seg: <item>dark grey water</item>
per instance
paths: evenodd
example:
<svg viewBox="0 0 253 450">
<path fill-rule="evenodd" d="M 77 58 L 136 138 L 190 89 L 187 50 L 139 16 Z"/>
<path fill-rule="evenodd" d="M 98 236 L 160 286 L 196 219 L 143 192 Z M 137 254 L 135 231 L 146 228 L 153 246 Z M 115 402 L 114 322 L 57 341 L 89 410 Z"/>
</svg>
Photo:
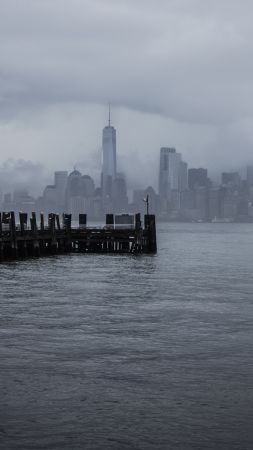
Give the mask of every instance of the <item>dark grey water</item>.
<svg viewBox="0 0 253 450">
<path fill-rule="evenodd" d="M 221 224 L 171 224 L 159 226 L 159 251 L 157 256 L 150 257 L 73 255 L 25 261 L 1 265 L 0 322 L 0 447 L 5 450 L 68 449 L 118 450 L 199 449 L 245 450 L 253 447 L 253 225 Z"/>
</svg>

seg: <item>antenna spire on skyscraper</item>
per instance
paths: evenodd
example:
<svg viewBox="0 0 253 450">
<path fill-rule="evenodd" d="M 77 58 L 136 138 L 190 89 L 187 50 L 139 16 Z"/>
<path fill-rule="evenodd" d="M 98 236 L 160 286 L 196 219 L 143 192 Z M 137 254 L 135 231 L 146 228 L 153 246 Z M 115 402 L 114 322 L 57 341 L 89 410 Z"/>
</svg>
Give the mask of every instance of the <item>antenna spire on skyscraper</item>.
<svg viewBox="0 0 253 450">
<path fill-rule="evenodd" d="M 111 125 L 111 105 L 109 101 L 109 106 L 108 104 L 109 107 L 109 109 L 108 114 L 109 112 L 108 120 L 109 128 Z"/>
</svg>

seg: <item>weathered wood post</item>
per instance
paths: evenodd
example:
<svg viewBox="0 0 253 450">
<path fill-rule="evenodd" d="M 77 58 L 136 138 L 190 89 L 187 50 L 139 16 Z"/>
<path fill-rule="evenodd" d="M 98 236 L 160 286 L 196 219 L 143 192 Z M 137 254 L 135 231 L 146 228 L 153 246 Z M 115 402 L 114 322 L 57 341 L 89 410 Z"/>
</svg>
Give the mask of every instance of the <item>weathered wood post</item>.
<svg viewBox="0 0 253 450">
<path fill-rule="evenodd" d="M 44 254 L 46 253 L 46 249 L 45 240 L 43 234 L 44 236 L 45 226 L 44 215 L 41 211 L 40 216 L 40 238 L 39 243 L 40 249 L 40 253 Z"/>
<path fill-rule="evenodd" d="M 9 242 L 7 242 L 4 240 L 2 240 L 3 248 L 3 258 L 7 257 L 7 258 L 11 256 L 11 238 L 12 240 L 11 233 L 11 226 L 10 222 L 11 216 L 10 212 L 3 212 L 2 215 L 1 227 L 3 223 L 4 224 L 8 225 L 8 232 L 6 229 L 2 230 L 3 236 L 5 231 L 6 232 L 9 234 L 10 238 Z"/>
<path fill-rule="evenodd" d="M 140 231 L 141 229 L 141 215 L 142 214 L 139 213 L 135 214 L 135 227 L 136 231 Z"/>
<path fill-rule="evenodd" d="M 114 227 L 114 215 L 112 214 L 106 214 L 106 229 L 113 229 Z M 113 235 L 111 235 L 109 241 L 108 239 L 107 249 L 109 252 L 114 250 L 114 248 L 115 244 Z"/>
<path fill-rule="evenodd" d="M 131 251 L 135 253 L 141 253 L 142 249 L 142 234 L 141 219 L 141 215 L 142 214 L 139 213 L 135 214 L 135 242 L 133 243 Z"/>
<path fill-rule="evenodd" d="M 56 214 L 55 217 L 57 229 L 58 230 L 62 229 L 61 228 L 60 223 L 59 214 Z"/>
<path fill-rule="evenodd" d="M 57 248 L 56 231 L 55 222 L 56 216 L 54 213 L 50 213 L 48 216 L 48 223 L 51 237 L 50 244 L 50 252 L 53 254 L 57 253 Z"/>
<path fill-rule="evenodd" d="M 15 213 L 16 212 L 12 211 L 10 213 L 10 226 L 11 244 L 11 257 L 16 258 L 18 257 L 18 250 L 16 238 L 16 228 L 15 217 Z"/>
<path fill-rule="evenodd" d="M 38 237 L 38 230 L 36 217 L 36 213 L 34 212 L 32 212 L 32 216 L 30 220 L 31 226 L 31 232 L 33 237 L 32 240 L 32 244 L 33 252 L 34 256 L 40 256 L 40 249 Z"/>
<path fill-rule="evenodd" d="M 35 212 L 32 212 L 32 215 L 30 219 L 31 231 L 34 235 L 35 234 L 37 233 L 37 229 L 36 214 Z"/>
<path fill-rule="evenodd" d="M 0 212 L 0 261 L 3 261 L 4 257 L 4 251 L 2 237 L 2 215 Z"/>
<path fill-rule="evenodd" d="M 21 254 L 23 257 L 27 257 L 28 253 L 27 252 L 27 242 L 25 236 L 24 237 L 26 228 L 28 216 L 27 213 L 25 213 L 19 212 L 20 230 L 21 235 L 23 238 L 23 239 L 20 243 L 19 249 Z"/>
<path fill-rule="evenodd" d="M 27 213 L 25 213 L 19 212 L 20 229 L 22 235 L 24 235 L 25 230 L 27 225 L 27 220 L 28 216 Z"/>
<path fill-rule="evenodd" d="M 59 236 L 57 238 L 57 231 L 59 235 L 59 233 L 61 229 L 59 214 L 57 214 L 59 213 L 55 214 L 56 227 L 56 234 L 57 250 L 58 252 L 62 252 L 63 250 L 63 245 L 62 241 Z"/>
<path fill-rule="evenodd" d="M 64 212 L 63 217 L 63 228 L 65 232 L 65 242 L 64 244 L 66 253 L 67 252 L 71 252 L 72 251 L 72 247 L 71 230 L 71 223 L 72 215 L 70 214 L 65 214 Z"/>
<path fill-rule="evenodd" d="M 80 232 L 84 232 L 82 234 L 82 240 L 79 240 L 78 243 L 78 251 L 80 252 L 84 252 L 86 251 L 87 243 L 87 233 L 85 232 L 87 223 L 87 214 L 79 214 L 79 228 Z"/>
<path fill-rule="evenodd" d="M 157 251 L 156 229 L 156 226 L 155 215 L 150 215 L 150 214 L 144 216 L 144 222 L 145 230 L 147 233 L 147 240 L 148 238 L 146 251 L 150 253 L 156 253 Z"/>
<path fill-rule="evenodd" d="M 43 231 L 44 231 L 45 227 L 44 222 L 44 214 L 42 213 L 40 213 L 40 230 Z"/>
</svg>

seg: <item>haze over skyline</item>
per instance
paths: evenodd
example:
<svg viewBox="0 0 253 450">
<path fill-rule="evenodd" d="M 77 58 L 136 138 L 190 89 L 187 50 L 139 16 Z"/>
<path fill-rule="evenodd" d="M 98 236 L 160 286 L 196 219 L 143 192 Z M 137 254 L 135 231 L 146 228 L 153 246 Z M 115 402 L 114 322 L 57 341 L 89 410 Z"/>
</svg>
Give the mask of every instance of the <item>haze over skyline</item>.
<svg viewBox="0 0 253 450">
<path fill-rule="evenodd" d="M 100 172 L 101 150 L 101 131 L 106 122 L 108 100 L 112 102 L 112 123 L 117 128 L 119 170 L 124 166 L 131 185 L 135 184 L 137 178 L 150 179 L 150 184 L 157 185 L 159 150 L 161 146 L 174 146 L 192 166 L 205 166 L 212 173 L 236 169 L 252 161 L 253 136 L 252 127 L 253 106 L 252 97 L 253 64 L 252 60 L 253 34 L 251 23 L 253 4 L 247 0 L 242 4 L 237 1 L 164 0 L 129 0 L 74 0 L 70 3 L 54 0 L 34 1 L 0 0 L 0 146 L 1 150 L 0 167 L 9 159 L 30 161 L 44 173 L 43 165 L 51 172 L 56 169 L 71 169 L 74 164 L 98 179 Z"/>
</svg>

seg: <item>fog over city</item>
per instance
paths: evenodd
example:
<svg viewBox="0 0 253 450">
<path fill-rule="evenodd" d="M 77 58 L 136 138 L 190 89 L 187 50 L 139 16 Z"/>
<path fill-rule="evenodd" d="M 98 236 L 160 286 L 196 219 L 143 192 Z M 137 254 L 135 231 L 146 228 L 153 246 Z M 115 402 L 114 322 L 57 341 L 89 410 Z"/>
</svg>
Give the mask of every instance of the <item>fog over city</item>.
<svg viewBox="0 0 253 450">
<path fill-rule="evenodd" d="M 60 0 L 0 0 L 0 108 L 1 188 L 4 182 L 3 167 L 7 170 L 8 185 L 11 176 L 14 184 L 20 182 L 21 166 L 25 166 L 26 181 L 33 185 L 34 176 L 27 170 L 34 168 L 37 180 L 44 178 L 37 190 L 48 181 L 54 170 L 72 170 L 74 165 L 84 173 L 89 173 L 99 183 L 101 158 L 101 131 L 107 121 L 107 107 L 109 100 L 112 105 L 112 123 L 117 130 L 118 167 L 126 172 L 129 185 L 139 187 L 148 179 L 157 188 L 160 146 L 174 146 L 191 167 L 207 167 L 213 177 L 223 170 L 238 170 L 252 161 L 253 134 L 252 127 L 253 105 L 252 99 L 253 67 L 252 57 L 253 33 L 251 21 L 253 6 L 252 1 L 218 0 L 207 1 L 199 0 L 73 0 L 67 3 Z"/>
</svg>

